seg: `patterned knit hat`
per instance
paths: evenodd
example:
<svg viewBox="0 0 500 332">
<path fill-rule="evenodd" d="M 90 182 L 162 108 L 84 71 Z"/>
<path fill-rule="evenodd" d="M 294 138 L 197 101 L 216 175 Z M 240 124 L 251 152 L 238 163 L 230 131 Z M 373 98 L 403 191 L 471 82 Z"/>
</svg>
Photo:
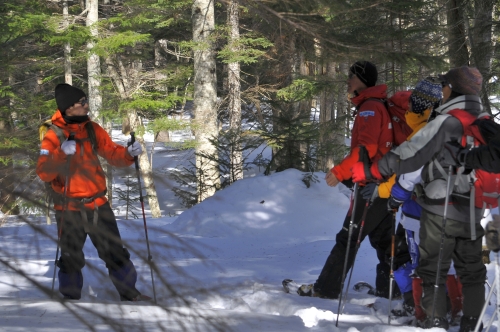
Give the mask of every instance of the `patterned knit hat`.
<svg viewBox="0 0 500 332">
<path fill-rule="evenodd" d="M 440 79 L 442 79 L 444 84 L 451 84 L 451 90 L 460 94 L 465 95 L 479 95 L 482 87 L 482 76 L 478 69 L 471 67 L 463 66 L 458 68 L 454 68 L 450 70 L 444 75 L 439 75 Z"/>
<path fill-rule="evenodd" d="M 80 89 L 72 86 L 68 84 L 62 83 L 64 84 L 58 84 L 55 88 L 55 97 L 57 106 L 61 113 L 65 114 L 65 111 L 79 101 L 82 97 L 86 97 L 86 94 Z"/>
<path fill-rule="evenodd" d="M 349 71 L 357 76 L 367 87 L 374 87 L 378 78 L 378 72 L 375 65 L 373 63 L 366 61 L 357 61 L 350 67 Z"/>
<path fill-rule="evenodd" d="M 412 112 L 419 114 L 432 107 L 439 101 L 442 99 L 442 87 L 440 83 L 435 83 L 431 78 L 427 78 L 419 82 L 418 82 L 410 97 L 410 101 L 412 106 Z"/>
</svg>

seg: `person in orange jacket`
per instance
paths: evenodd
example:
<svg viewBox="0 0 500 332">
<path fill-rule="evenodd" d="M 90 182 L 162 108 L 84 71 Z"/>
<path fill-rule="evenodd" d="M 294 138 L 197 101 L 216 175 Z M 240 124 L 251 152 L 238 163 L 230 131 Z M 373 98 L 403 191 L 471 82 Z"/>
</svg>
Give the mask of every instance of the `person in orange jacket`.
<svg viewBox="0 0 500 332">
<path fill-rule="evenodd" d="M 111 279 L 122 301 L 135 301 L 149 299 L 135 288 L 137 273 L 127 250 L 123 245 L 115 216 L 106 197 L 106 178 L 98 158 L 100 156 L 113 166 L 124 167 L 132 165 L 135 157 L 142 153 L 141 145 L 137 142 L 127 147 L 114 143 L 104 129 L 88 117 L 89 107 L 86 94 L 82 90 L 67 84 L 58 84 L 55 89 L 55 97 L 58 109 L 52 117 L 52 124 L 60 128 L 67 140 L 61 141 L 55 130 L 48 130 L 41 143 L 41 148 L 36 171 L 42 181 L 51 183 L 54 194 L 54 206 L 60 239 L 61 256 L 57 262 L 58 267 L 59 291 L 66 299 L 80 300 L 83 283 L 83 276 L 81 271 L 85 264 L 83 248 L 88 234 L 100 257 L 105 262 Z M 74 139 L 68 139 L 72 133 Z"/>
<path fill-rule="evenodd" d="M 359 159 L 359 145 L 365 146 L 371 160 L 380 158 L 391 149 L 393 142 L 393 133 L 389 114 L 382 100 L 386 98 L 387 85 L 376 85 L 378 73 L 375 65 L 367 61 L 359 61 L 350 66 L 347 84 L 351 102 L 356 106 L 356 110 L 352 132 L 350 153 L 337 165 L 327 172 L 325 179 L 328 185 L 334 187 L 341 182 L 348 181 L 352 178 L 351 168 Z M 346 216 L 341 229 L 336 236 L 336 243 L 326 261 L 318 278 L 314 284 L 302 285 L 298 291 L 299 295 L 337 299 L 342 292 L 341 284 L 348 243 L 350 247 L 346 268 L 350 269 L 354 260 L 354 250 L 359 231 L 359 227 L 354 228 L 349 242 L 349 226 L 353 212 L 355 217 L 354 223 L 359 225 L 366 203 L 371 197 L 376 187 L 370 184 L 356 191 L 357 197 L 350 202 L 356 202 L 356 206 L 351 206 Z M 386 210 L 387 200 L 377 197 L 371 204 L 368 212 L 362 234 L 362 240 L 368 235 L 372 246 L 377 252 L 379 263 L 376 268 L 377 273 L 375 295 L 388 298 L 389 292 L 389 276 L 390 268 L 386 261 L 385 253 L 391 242 L 391 214 Z"/>
</svg>

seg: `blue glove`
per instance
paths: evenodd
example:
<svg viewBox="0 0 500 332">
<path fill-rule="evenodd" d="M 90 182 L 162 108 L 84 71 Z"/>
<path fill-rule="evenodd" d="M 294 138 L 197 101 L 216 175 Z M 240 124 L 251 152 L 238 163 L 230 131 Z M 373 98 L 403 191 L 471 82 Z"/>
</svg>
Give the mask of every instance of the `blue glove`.
<svg viewBox="0 0 500 332">
<path fill-rule="evenodd" d="M 378 186 L 377 184 L 373 182 L 370 182 L 365 185 L 366 186 L 360 187 L 360 192 L 363 199 L 367 200 L 371 200 L 375 190 L 376 190 Z"/>
</svg>

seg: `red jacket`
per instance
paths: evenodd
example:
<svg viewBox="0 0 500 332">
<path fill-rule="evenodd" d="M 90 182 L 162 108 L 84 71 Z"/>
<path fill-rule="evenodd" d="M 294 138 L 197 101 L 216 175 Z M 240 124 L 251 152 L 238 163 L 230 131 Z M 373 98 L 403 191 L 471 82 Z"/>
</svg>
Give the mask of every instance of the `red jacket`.
<svg viewBox="0 0 500 332">
<path fill-rule="evenodd" d="M 387 86 L 383 84 L 368 88 L 364 90 L 357 96 L 352 98 L 351 101 L 355 106 L 361 105 L 355 117 L 352 132 L 350 154 L 343 159 L 340 163 L 332 168 L 331 171 L 339 181 L 349 180 L 352 176 L 351 167 L 359 160 L 359 146 L 362 145 L 366 147 L 371 160 L 378 160 L 392 148 L 393 138 L 392 126 L 388 112 L 383 103 L 375 100 L 366 100 L 371 98 L 382 99 L 387 98 L 386 90 Z"/>
<path fill-rule="evenodd" d="M 79 199 L 92 197 L 104 192 L 106 188 L 106 178 L 97 156 L 92 150 L 91 143 L 88 139 L 88 133 L 84 126 L 87 122 L 76 124 L 66 124 L 59 110 L 52 116 L 52 123 L 62 129 L 67 138 L 71 132 L 75 132 L 76 153 L 71 156 L 69 175 L 69 185 L 67 190 L 68 204 L 68 210 L 78 210 L 78 203 L 70 199 L 72 198 Z M 60 149 L 61 143 L 53 130 L 48 130 L 41 143 L 41 149 L 36 171 L 41 180 L 45 182 L 50 182 L 56 193 L 64 194 L 66 177 L 65 172 L 67 165 L 68 156 Z M 110 165 L 118 167 L 130 166 L 134 162 L 134 158 L 129 155 L 126 148 L 113 142 L 106 131 L 96 123 L 92 122 L 96 136 L 97 146 L 97 154 L 107 160 Z M 100 206 L 108 200 L 103 196 L 90 203 L 85 204 L 86 208 L 92 209 L 95 205 Z M 62 205 L 55 203 L 53 207 L 57 210 L 62 210 Z"/>
</svg>

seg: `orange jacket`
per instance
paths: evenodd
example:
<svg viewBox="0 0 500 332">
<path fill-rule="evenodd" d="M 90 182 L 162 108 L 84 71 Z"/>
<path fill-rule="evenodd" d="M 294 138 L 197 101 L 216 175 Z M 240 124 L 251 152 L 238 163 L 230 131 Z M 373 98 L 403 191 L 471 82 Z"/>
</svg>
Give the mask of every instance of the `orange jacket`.
<svg viewBox="0 0 500 332">
<path fill-rule="evenodd" d="M 62 129 L 67 138 L 71 132 L 75 132 L 76 153 L 71 156 L 68 179 L 69 185 L 67 189 L 68 209 L 73 210 L 78 210 L 78 203 L 70 198 L 78 199 L 89 198 L 104 192 L 106 188 L 106 178 L 97 156 L 92 150 L 87 131 L 84 126 L 87 122 L 76 124 L 67 124 L 58 110 L 52 117 L 52 123 Z M 41 143 L 41 148 L 36 171 L 41 180 L 45 182 L 51 182 L 52 187 L 56 193 L 64 194 L 68 156 L 60 149 L 61 143 L 53 130 L 48 130 Z M 97 146 L 97 154 L 107 160 L 110 165 L 118 167 L 130 166 L 134 162 L 134 158 L 129 155 L 126 148 L 113 142 L 106 131 L 96 123 L 92 122 L 96 136 Z M 89 203 L 85 203 L 85 207 L 91 209 L 106 203 L 107 198 L 102 196 Z M 53 207 L 57 210 L 62 210 L 62 205 L 55 203 Z"/>
<path fill-rule="evenodd" d="M 343 159 L 340 163 L 331 169 L 331 171 L 339 181 L 349 180 L 352 176 L 351 168 L 359 159 L 359 145 L 365 146 L 369 154 L 370 160 L 378 160 L 391 149 L 393 141 L 393 136 L 392 127 L 388 112 L 382 102 L 375 100 L 366 100 L 371 98 L 384 99 L 387 97 L 386 92 L 387 86 L 383 84 L 365 89 L 357 96 L 351 99 L 352 103 L 356 106 L 361 105 L 354 120 L 351 141 L 351 149 L 350 154 Z"/>
</svg>

